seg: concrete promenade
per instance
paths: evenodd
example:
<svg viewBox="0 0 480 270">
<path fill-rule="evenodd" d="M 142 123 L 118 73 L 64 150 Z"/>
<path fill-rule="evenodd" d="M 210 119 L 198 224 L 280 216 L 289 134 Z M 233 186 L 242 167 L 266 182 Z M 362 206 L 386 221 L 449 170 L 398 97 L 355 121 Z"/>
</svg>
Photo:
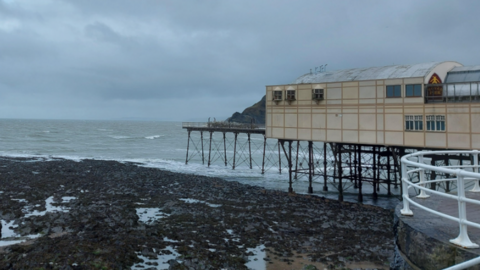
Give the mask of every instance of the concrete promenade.
<svg viewBox="0 0 480 270">
<path fill-rule="evenodd" d="M 458 223 L 435 215 L 411 204 L 409 204 L 414 216 L 404 216 L 400 214 L 400 210 L 404 207 L 402 202 L 396 207 L 395 214 L 395 218 L 396 240 L 399 251 L 403 258 L 407 261 L 411 268 L 406 267 L 402 269 L 442 269 L 465 261 L 480 256 L 480 248 L 472 249 L 467 249 L 456 246 L 448 241 L 457 237 L 459 233 L 459 227 Z M 458 201 L 443 197 L 437 195 L 429 194 L 431 198 L 421 199 L 413 197 L 414 201 L 431 209 L 453 216 L 458 217 Z M 480 206 L 467 203 L 467 219 L 480 224 Z M 480 245 L 480 230 L 469 226 L 468 234 L 472 242 Z M 466 192 L 466 196 L 473 199 L 480 200 L 480 193 Z M 480 269 L 480 266 L 468 268 L 471 269 Z"/>
</svg>

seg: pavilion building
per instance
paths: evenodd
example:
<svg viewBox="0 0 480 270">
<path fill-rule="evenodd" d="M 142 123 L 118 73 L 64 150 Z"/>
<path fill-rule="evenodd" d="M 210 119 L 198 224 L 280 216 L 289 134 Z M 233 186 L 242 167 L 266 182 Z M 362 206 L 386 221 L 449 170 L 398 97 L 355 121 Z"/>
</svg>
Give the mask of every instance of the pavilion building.
<svg viewBox="0 0 480 270">
<path fill-rule="evenodd" d="M 304 74 L 291 84 L 281 85 L 271 85 L 266 87 L 266 137 L 284 140 L 328 142 L 350 144 L 373 145 L 414 148 L 461 149 L 480 149 L 480 66 L 467 67 L 457 62 L 448 61 L 408 65 L 397 65 L 381 67 L 361 68 Z"/>
</svg>

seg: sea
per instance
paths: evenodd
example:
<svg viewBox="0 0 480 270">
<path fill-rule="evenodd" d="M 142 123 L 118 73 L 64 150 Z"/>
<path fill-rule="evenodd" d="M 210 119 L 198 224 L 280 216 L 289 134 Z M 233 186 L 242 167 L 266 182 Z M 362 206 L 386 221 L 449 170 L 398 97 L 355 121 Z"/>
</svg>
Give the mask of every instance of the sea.
<svg viewBox="0 0 480 270">
<path fill-rule="evenodd" d="M 175 172 L 188 173 L 221 178 L 230 181 L 237 181 L 244 184 L 259 186 L 269 189 L 287 191 L 289 186 L 288 172 L 285 159 L 281 160 L 282 173 L 279 171 L 277 141 L 272 139 L 267 140 L 265 171 L 262 175 L 263 135 L 252 135 L 248 144 L 247 135 L 239 133 L 238 144 L 234 145 L 233 134 L 228 134 L 225 145 L 222 133 L 213 133 L 211 145 L 208 133 L 192 132 L 189 140 L 187 130 L 182 127 L 182 122 L 138 121 L 71 120 L 38 120 L 16 119 L 0 119 L 0 156 L 36 158 L 42 162 L 59 158 L 80 161 L 84 159 L 111 160 L 122 162 L 134 162 L 141 166 L 158 168 Z M 370 194 L 366 186 L 363 203 L 393 209 L 399 202 L 398 190 L 393 190 L 394 196 L 381 195 L 375 199 Z M 338 194 L 332 186 L 328 192 L 323 191 L 323 179 L 316 178 L 313 185 L 313 195 L 337 199 Z M 300 176 L 292 182 L 294 191 L 301 194 L 306 194 L 308 187 L 308 177 Z M 357 190 L 348 187 L 344 194 L 344 200 L 357 203 Z M 234 170 L 232 157 L 235 147 L 237 152 Z M 252 169 L 250 165 L 249 152 L 252 153 Z M 228 156 L 226 166 L 224 156 L 225 152 Z M 209 152 L 211 163 L 208 167 L 208 156 Z M 316 143 L 320 149 L 324 144 Z M 203 158 L 201 149 L 203 144 Z M 222 150 L 226 146 L 227 151 Z M 187 155 L 187 144 L 189 150 Z"/>
</svg>

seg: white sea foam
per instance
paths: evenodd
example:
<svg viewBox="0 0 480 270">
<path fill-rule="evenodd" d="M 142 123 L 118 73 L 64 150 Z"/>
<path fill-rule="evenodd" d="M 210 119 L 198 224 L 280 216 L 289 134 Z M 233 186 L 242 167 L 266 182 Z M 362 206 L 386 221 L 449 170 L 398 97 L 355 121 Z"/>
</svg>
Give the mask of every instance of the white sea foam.
<svg viewBox="0 0 480 270">
<path fill-rule="evenodd" d="M 155 135 L 151 136 L 148 136 L 144 138 L 147 139 L 152 139 L 150 140 L 161 138 L 159 137 L 163 137 L 163 135 Z"/>
<path fill-rule="evenodd" d="M 130 138 L 129 136 L 117 135 L 109 135 L 110 138 L 117 139 L 126 139 Z"/>
</svg>

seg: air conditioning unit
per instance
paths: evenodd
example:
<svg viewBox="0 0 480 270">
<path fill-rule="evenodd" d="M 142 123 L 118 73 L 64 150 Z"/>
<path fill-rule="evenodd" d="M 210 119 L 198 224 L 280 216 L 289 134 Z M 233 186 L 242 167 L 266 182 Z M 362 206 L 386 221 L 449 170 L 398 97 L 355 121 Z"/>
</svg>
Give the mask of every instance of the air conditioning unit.
<svg viewBox="0 0 480 270">
<path fill-rule="evenodd" d="M 286 90 L 286 94 L 285 99 L 290 105 L 291 103 L 291 102 L 296 100 L 296 90 Z"/>
<path fill-rule="evenodd" d="M 281 101 L 283 100 L 283 91 L 279 90 L 275 90 L 274 92 L 273 90 L 273 98 L 272 100 L 277 104 Z"/>
</svg>

